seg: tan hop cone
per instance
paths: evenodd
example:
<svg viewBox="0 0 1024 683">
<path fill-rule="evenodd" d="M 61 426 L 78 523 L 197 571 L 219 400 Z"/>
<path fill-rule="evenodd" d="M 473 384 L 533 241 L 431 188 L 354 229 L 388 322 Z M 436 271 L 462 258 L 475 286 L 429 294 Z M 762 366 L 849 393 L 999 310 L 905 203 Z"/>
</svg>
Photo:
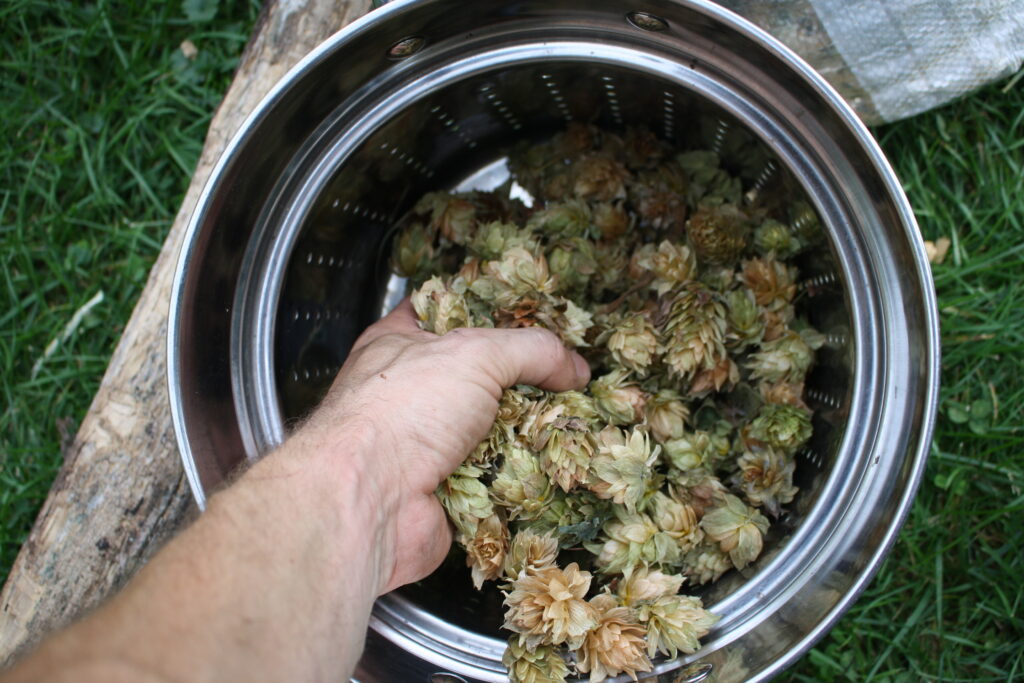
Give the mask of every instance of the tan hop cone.
<svg viewBox="0 0 1024 683">
<path fill-rule="evenodd" d="M 652 665 L 645 651 L 645 641 L 646 629 L 639 623 L 635 613 L 628 607 L 620 606 L 613 596 L 606 594 L 598 594 L 590 602 L 598 615 L 598 623 L 586 636 L 584 641 L 577 651 L 577 668 L 584 673 L 589 673 L 589 681 L 596 683 L 624 672 L 636 681 L 636 672 L 651 671 Z"/>
<path fill-rule="evenodd" d="M 476 534 L 471 538 L 460 536 L 460 542 L 467 552 L 467 564 L 471 569 L 472 579 L 475 587 L 479 590 L 485 581 L 494 580 L 501 576 L 509 546 L 509 531 L 503 518 L 495 513 L 478 524 Z"/>
<path fill-rule="evenodd" d="M 566 645 L 573 649 L 579 647 L 588 632 L 597 625 L 597 612 L 584 599 L 590 587 L 592 577 L 589 572 L 581 571 L 575 562 L 562 569 L 557 566 L 539 570 L 535 574 L 524 573 L 513 582 L 512 589 L 505 597 L 506 612 L 504 628 L 519 634 L 519 642 L 532 649 L 540 645 Z"/>
</svg>

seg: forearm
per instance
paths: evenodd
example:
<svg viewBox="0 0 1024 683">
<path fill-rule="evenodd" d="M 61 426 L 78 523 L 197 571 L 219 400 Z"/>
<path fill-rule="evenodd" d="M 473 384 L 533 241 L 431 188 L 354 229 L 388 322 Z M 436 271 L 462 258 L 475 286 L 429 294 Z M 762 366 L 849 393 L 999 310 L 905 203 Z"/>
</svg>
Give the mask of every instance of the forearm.
<svg viewBox="0 0 1024 683">
<path fill-rule="evenodd" d="M 13 672 L 10 680 L 151 680 L 172 681 L 341 680 L 358 659 L 372 602 L 390 574 L 392 540 L 384 524 L 389 503 L 382 498 L 372 471 L 372 438 L 362 430 L 351 429 L 344 449 L 318 442 L 316 433 L 292 441 L 246 473 L 235 486 L 211 498 L 209 509 L 192 527 L 166 547 L 112 603 L 43 646 L 38 653 Z"/>
</svg>

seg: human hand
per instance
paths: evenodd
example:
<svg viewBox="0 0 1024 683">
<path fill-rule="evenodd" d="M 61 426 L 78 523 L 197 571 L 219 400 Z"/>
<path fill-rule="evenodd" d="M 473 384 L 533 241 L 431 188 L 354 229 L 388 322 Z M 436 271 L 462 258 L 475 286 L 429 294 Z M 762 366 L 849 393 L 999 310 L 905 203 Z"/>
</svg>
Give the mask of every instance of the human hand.
<svg viewBox="0 0 1024 683">
<path fill-rule="evenodd" d="M 350 476 L 353 471 L 366 478 L 364 491 L 383 516 L 380 593 L 426 576 L 441 563 L 451 543 L 451 533 L 444 511 L 434 494 L 437 485 L 458 466 L 487 433 L 495 417 L 503 389 L 516 384 L 532 384 L 555 392 L 584 387 L 591 373 L 583 358 L 565 348 L 554 334 L 540 328 L 512 329 L 456 329 L 441 337 L 420 329 L 408 298 L 390 314 L 367 329 L 358 340 L 320 407 L 292 438 L 311 448 L 332 454 L 345 466 L 338 476 Z"/>
</svg>

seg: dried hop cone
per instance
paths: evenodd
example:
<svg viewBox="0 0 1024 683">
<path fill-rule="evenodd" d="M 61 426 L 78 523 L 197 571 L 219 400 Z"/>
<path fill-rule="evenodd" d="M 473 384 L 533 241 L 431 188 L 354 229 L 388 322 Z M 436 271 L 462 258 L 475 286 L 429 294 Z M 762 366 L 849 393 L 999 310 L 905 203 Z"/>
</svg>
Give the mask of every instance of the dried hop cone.
<svg viewBox="0 0 1024 683">
<path fill-rule="evenodd" d="M 523 574 L 535 574 L 542 570 L 554 567 L 559 549 L 557 538 L 550 532 L 541 534 L 529 529 L 523 529 L 515 534 L 506 557 L 503 569 L 504 575 L 508 580 L 513 581 Z"/>
<path fill-rule="evenodd" d="M 791 227 L 775 220 L 767 219 L 754 232 L 754 242 L 758 251 L 765 255 L 772 254 L 780 258 L 789 258 L 798 253 L 804 245 Z"/>
<path fill-rule="evenodd" d="M 666 574 L 661 571 L 640 567 L 622 578 L 618 583 L 616 592 L 619 599 L 625 606 L 635 606 L 641 603 L 653 601 L 662 597 L 676 595 L 685 579 L 681 575 Z"/>
<path fill-rule="evenodd" d="M 782 505 L 792 501 L 799 489 L 792 483 L 795 466 L 793 459 L 784 452 L 776 448 L 753 446 L 738 459 L 737 464 L 739 468 L 731 479 L 731 483 L 742 492 L 749 503 L 763 508 L 776 518 L 780 513 Z"/>
<path fill-rule="evenodd" d="M 568 492 L 585 481 L 596 446 L 594 436 L 587 421 L 577 417 L 558 417 L 541 432 L 541 436 L 534 444 L 534 449 L 540 451 L 541 466 L 555 484 L 561 487 L 563 491 Z"/>
<path fill-rule="evenodd" d="M 638 422 L 642 417 L 647 395 L 630 377 L 629 371 L 623 368 L 618 368 L 607 374 L 592 381 L 588 387 L 600 416 L 611 424 L 624 425 Z"/>
<path fill-rule="evenodd" d="M 733 568 L 733 564 L 728 554 L 722 551 L 718 543 L 705 538 L 703 543 L 692 549 L 686 554 L 683 564 L 683 575 L 692 583 L 703 585 L 716 581 L 726 572 Z"/>
<path fill-rule="evenodd" d="M 728 357 L 725 347 L 726 317 L 724 307 L 715 294 L 699 283 L 690 283 L 668 300 L 668 314 L 663 331 L 664 361 L 671 375 L 690 380 L 699 370 L 712 370 Z"/>
<path fill-rule="evenodd" d="M 572 649 L 579 648 L 588 632 L 598 624 L 598 616 L 594 608 L 584 599 L 590 587 L 592 577 L 589 572 L 581 571 L 575 562 L 563 569 L 556 566 L 540 570 L 532 574 L 524 573 L 513 582 L 511 591 L 506 595 L 505 604 L 507 608 L 504 628 L 518 634 L 520 643 L 531 649 L 544 645 L 567 645 Z"/>
<path fill-rule="evenodd" d="M 641 312 L 624 315 L 613 327 L 607 341 L 607 346 L 616 362 L 624 367 L 637 372 L 638 376 L 643 377 L 659 352 L 660 346 L 656 331 L 648 316 Z"/>
<path fill-rule="evenodd" d="M 579 199 L 570 199 L 563 202 L 551 203 L 544 209 L 533 214 L 527 224 L 528 229 L 542 232 L 554 240 L 561 238 L 584 237 L 589 234 L 592 221 L 591 211 L 587 202 Z"/>
<path fill-rule="evenodd" d="M 651 670 L 652 665 L 645 651 L 646 628 L 638 622 L 636 614 L 630 608 L 619 605 L 613 596 L 606 594 L 598 594 L 590 602 L 598 615 L 598 624 L 587 636 L 577 653 L 577 667 L 581 673 L 589 673 L 589 681 L 596 683 L 624 672 L 636 680 L 636 671 L 646 672 Z"/>
<path fill-rule="evenodd" d="M 719 206 L 701 206 L 688 220 L 686 224 L 688 236 L 700 261 L 712 264 L 730 264 L 736 261 L 746 247 L 748 228 L 746 215 L 734 205 L 723 204 Z"/>
<path fill-rule="evenodd" d="M 489 496 L 487 487 L 480 479 L 484 474 L 484 470 L 469 463 L 463 463 L 439 485 L 436 494 L 459 532 L 465 537 L 475 537 L 480 521 L 491 517 L 493 513 L 493 505 Z"/>
<path fill-rule="evenodd" d="M 683 437 L 685 425 L 690 418 L 690 410 L 683 402 L 679 393 L 671 389 L 661 389 L 652 395 L 645 404 L 645 420 L 655 439 L 662 444 L 672 439 Z"/>
<path fill-rule="evenodd" d="M 503 518 L 496 513 L 478 523 L 476 534 L 471 538 L 463 536 L 458 540 L 467 551 L 467 564 L 471 569 L 473 584 L 479 590 L 483 585 L 484 581 L 496 579 L 501 576 L 509 546 L 509 531 Z"/>
<path fill-rule="evenodd" d="M 700 523 L 708 537 L 719 544 L 720 549 L 728 554 L 735 568 L 742 569 L 759 556 L 763 546 L 763 534 L 768 530 L 769 521 L 755 509 L 750 508 L 734 495 L 723 494 L 721 504 L 705 514 Z"/>
<path fill-rule="evenodd" d="M 660 596 L 650 602 L 643 603 L 638 608 L 640 619 L 647 628 L 647 653 L 652 658 L 658 652 L 674 659 L 680 651 L 686 654 L 692 654 L 700 648 L 699 639 L 707 634 L 712 626 L 718 621 L 718 617 L 705 610 L 699 598 L 679 595 Z"/>
<path fill-rule="evenodd" d="M 530 520 L 535 518 L 545 509 L 552 499 L 553 494 L 551 481 L 542 468 L 539 458 L 529 450 L 515 446 L 508 449 L 499 469 L 490 486 L 491 496 L 496 503 L 507 509 L 510 519 L 519 519 Z"/>
<path fill-rule="evenodd" d="M 606 523 L 603 528 L 605 539 L 603 543 L 599 541 L 583 544 L 586 548 L 597 556 L 595 562 L 604 574 L 622 574 L 639 566 L 666 565 L 677 564 L 681 555 L 681 549 L 672 534 L 662 531 L 648 515 L 641 513 L 631 513 L 624 508 L 616 506 L 612 509 L 615 517 Z"/>
<path fill-rule="evenodd" d="M 540 646 L 531 650 L 519 641 L 519 637 L 511 637 L 502 659 L 503 664 L 508 670 L 510 683 L 564 683 L 569 673 L 568 666 L 556 647 L 549 646 Z"/>
<path fill-rule="evenodd" d="M 655 445 L 652 450 L 647 432 L 635 428 L 626 435 L 614 426 L 607 426 L 598 437 L 598 452 L 591 462 L 587 488 L 601 499 L 609 499 L 633 512 L 647 491 L 653 474 L 652 467 L 660 454 L 661 446 Z"/>
<path fill-rule="evenodd" d="M 812 427 L 808 412 L 792 405 L 767 404 L 762 407 L 757 416 L 746 429 L 746 437 L 759 441 L 791 453 L 804 444 L 811 437 Z"/>
<path fill-rule="evenodd" d="M 747 357 L 752 378 L 765 380 L 770 383 L 784 382 L 791 383 L 802 383 L 814 359 L 813 351 L 800 334 L 790 331 L 783 336 L 763 343 L 759 351 Z"/>
<path fill-rule="evenodd" d="M 451 282 L 447 283 L 435 275 L 411 295 L 412 304 L 423 328 L 436 334 L 444 334 L 456 328 L 471 326 L 471 316 L 469 304 L 466 297 L 465 283 L 459 278 L 454 278 Z"/>
<path fill-rule="evenodd" d="M 454 244 L 463 245 L 467 244 L 476 227 L 476 209 L 470 201 L 464 198 L 443 192 L 434 192 L 426 195 L 420 200 L 414 210 L 415 214 L 429 214 L 430 225 L 435 230 L 439 232 L 444 239 Z"/>
</svg>

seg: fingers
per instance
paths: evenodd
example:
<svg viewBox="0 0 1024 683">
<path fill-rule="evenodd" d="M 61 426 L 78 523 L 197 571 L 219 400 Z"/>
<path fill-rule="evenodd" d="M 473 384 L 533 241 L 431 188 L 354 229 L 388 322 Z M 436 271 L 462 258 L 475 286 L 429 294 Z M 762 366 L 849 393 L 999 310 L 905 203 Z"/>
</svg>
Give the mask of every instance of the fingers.
<svg viewBox="0 0 1024 683">
<path fill-rule="evenodd" d="M 407 296 L 387 315 L 366 328 L 354 344 L 352 350 L 354 352 L 381 337 L 390 334 L 410 334 L 425 333 L 419 327 L 411 299 Z"/>
<path fill-rule="evenodd" d="M 450 332 L 445 338 L 460 338 L 468 344 L 470 361 L 476 363 L 481 370 L 491 373 L 503 388 L 518 384 L 528 384 L 552 391 L 563 391 L 585 387 L 590 378 L 590 367 L 580 355 L 566 348 L 554 333 L 538 327 L 519 329 L 461 329 Z"/>
</svg>

